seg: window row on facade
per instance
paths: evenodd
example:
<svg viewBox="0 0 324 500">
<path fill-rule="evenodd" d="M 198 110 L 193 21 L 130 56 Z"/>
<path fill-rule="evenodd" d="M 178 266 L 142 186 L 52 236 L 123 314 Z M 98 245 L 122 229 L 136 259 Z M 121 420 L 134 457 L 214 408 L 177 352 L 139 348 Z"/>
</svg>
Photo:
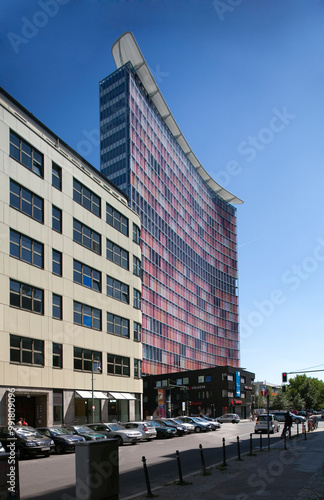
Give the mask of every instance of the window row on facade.
<svg viewBox="0 0 324 500">
<path fill-rule="evenodd" d="M 45 366 L 45 342 L 42 340 L 10 334 L 10 362 L 13 363 L 43 367 Z M 73 370 L 78 371 L 104 373 L 102 362 L 102 352 L 73 346 Z M 110 353 L 107 353 L 106 362 L 106 374 L 113 375 L 131 377 L 131 358 Z M 52 342 L 52 367 L 62 369 L 63 367 L 63 344 Z M 141 365 L 142 363 L 140 359 L 133 358 L 133 374 L 134 378 L 141 378 Z"/>
<path fill-rule="evenodd" d="M 18 281 L 10 278 L 10 297 L 9 302 L 10 306 L 23 310 L 43 315 L 44 313 L 44 290 Z M 73 300 L 73 323 L 82 326 L 102 331 L 102 310 Z M 120 336 L 126 338 L 130 338 L 130 320 L 111 313 L 107 311 L 106 324 L 106 331 L 110 334 Z M 52 292 L 52 318 L 62 320 L 63 318 L 63 296 Z M 141 325 L 134 321 L 133 324 L 133 339 L 137 341 L 141 341 Z M 140 300 L 136 297 L 136 306 L 140 305 Z"/>
</svg>

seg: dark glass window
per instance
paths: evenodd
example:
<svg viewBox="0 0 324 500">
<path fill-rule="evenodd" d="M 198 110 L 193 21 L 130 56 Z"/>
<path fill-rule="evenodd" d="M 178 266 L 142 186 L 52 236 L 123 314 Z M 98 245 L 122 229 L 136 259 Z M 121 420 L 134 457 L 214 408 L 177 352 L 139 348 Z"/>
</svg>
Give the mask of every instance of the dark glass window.
<svg viewBox="0 0 324 500">
<path fill-rule="evenodd" d="M 43 178 L 44 176 L 44 161 L 43 154 L 41 153 L 14 132 L 10 131 L 10 156 L 19 162 L 27 168 L 32 171 L 37 175 Z"/>
<path fill-rule="evenodd" d="M 74 259 L 73 264 L 73 278 L 74 282 L 78 283 L 101 293 L 101 272 L 98 271 Z"/>
<path fill-rule="evenodd" d="M 130 358 L 117 355 L 109 354 L 108 352 L 107 357 L 107 373 L 109 374 L 125 376 L 130 376 Z"/>
<path fill-rule="evenodd" d="M 101 235 L 82 223 L 74 219 L 73 222 L 73 240 L 83 246 L 100 255 L 101 255 Z"/>
<path fill-rule="evenodd" d="M 52 249 L 52 273 L 58 275 L 58 276 L 62 276 L 62 253 L 54 249 Z"/>
<path fill-rule="evenodd" d="M 134 322 L 133 326 L 134 330 L 133 332 L 134 338 L 134 340 L 140 342 L 141 340 L 141 324 Z"/>
<path fill-rule="evenodd" d="M 44 341 L 30 338 L 22 337 L 14 335 L 10 335 L 10 362 L 28 364 L 44 366 Z"/>
<path fill-rule="evenodd" d="M 116 299 L 128 304 L 129 302 L 129 287 L 128 285 L 117 280 L 107 275 L 107 296 L 109 296 Z"/>
<path fill-rule="evenodd" d="M 140 309 L 141 307 L 141 292 L 135 289 L 133 291 L 133 304 L 134 308 Z"/>
<path fill-rule="evenodd" d="M 79 370 L 91 372 L 94 371 L 97 373 L 101 372 L 102 360 L 102 353 L 97 351 L 93 351 L 89 349 L 83 349 L 78 347 L 74 347 L 74 370 Z"/>
<path fill-rule="evenodd" d="M 10 306 L 11 306 L 26 310 L 40 314 L 43 314 L 44 308 L 44 291 L 35 287 L 10 279 Z"/>
<path fill-rule="evenodd" d="M 56 164 L 57 163 L 52 162 L 52 186 L 61 191 L 62 189 L 62 168 Z"/>
<path fill-rule="evenodd" d="M 53 342 L 52 346 L 53 352 L 53 356 L 52 363 L 53 367 L 58 368 L 62 368 L 63 366 L 63 348 L 62 344 L 56 343 Z"/>
<path fill-rule="evenodd" d="M 40 268 L 43 268 L 43 262 L 44 248 L 43 244 L 36 241 L 14 230 L 10 229 L 10 255 L 30 264 L 31 264 Z"/>
<path fill-rule="evenodd" d="M 140 229 L 134 222 L 133 225 L 133 242 L 137 243 L 139 246 L 140 242 Z"/>
<path fill-rule="evenodd" d="M 52 314 L 53 318 L 62 320 L 60 319 L 62 319 L 63 312 L 62 314 L 62 296 L 53 293 L 52 296 Z"/>
<path fill-rule="evenodd" d="M 124 337 L 125 338 L 129 338 L 129 320 L 112 314 L 111 313 L 107 313 L 107 333 L 115 335 Z"/>
<path fill-rule="evenodd" d="M 128 219 L 124 216 L 112 206 L 107 203 L 106 204 L 106 222 L 113 227 L 125 235 L 128 236 Z"/>
<path fill-rule="evenodd" d="M 52 229 L 60 233 L 62 233 L 62 210 L 57 207 L 53 205 L 52 206 Z"/>
<path fill-rule="evenodd" d="M 142 361 L 138 359 L 134 359 L 134 378 L 141 378 L 142 374 Z"/>
<path fill-rule="evenodd" d="M 95 214 L 96 216 L 101 217 L 101 198 L 94 193 L 85 186 L 75 179 L 73 179 L 73 199 L 78 203 L 88 210 Z"/>
<path fill-rule="evenodd" d="M 101 330 L 101 310 L 97 309 L 81 303 L 74 301 L 74 307 L 73 311 L 74 315 L 74 323 L 80 325 L 98 330 Z"/>
<path fill-rule="evenodd" d="M 43 223 L 44 218 L 43 199 L 38 196 L 30 191 L 21 186 L 13 180 L 10 180 L 10 206 L 16 209 L 30 217 L 42 223 Z"/>
<path fill-rule="evenodd" d="M 139 277 L 140 277 L 141 273 L 141 261 L 137 257 L 133 256 L 133 274 Z"/>
<path fill-rule="evenodd" d="M 127 270 L 129 269 L 129 253 L 125 250 L 116 244 L 112 241 L 107 239 L 106 244 L 106 258 L 111 261 Z"/>
</svg>

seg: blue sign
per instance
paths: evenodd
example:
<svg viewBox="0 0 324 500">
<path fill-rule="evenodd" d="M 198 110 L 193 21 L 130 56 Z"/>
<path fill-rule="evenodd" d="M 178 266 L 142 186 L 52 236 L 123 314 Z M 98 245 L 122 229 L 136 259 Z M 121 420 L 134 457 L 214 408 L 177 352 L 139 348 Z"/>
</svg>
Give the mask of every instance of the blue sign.
<svg viewBox="0 0 324 500">
<path fill-rule="evenodd" d="M 238 370 L 236 373 L 236 397 L 241 397 L 241 380 L 240 373 Z"/>
</svg>

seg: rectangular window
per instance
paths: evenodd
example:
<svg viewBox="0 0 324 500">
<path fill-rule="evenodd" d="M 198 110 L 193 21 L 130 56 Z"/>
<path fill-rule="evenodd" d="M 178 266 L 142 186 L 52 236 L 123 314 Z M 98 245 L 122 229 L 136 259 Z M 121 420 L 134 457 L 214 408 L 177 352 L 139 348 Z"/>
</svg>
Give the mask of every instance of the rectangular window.
<svg viewBox="0 0 324 500">
<path fill-rule="evenodd" d="M 134 330 L 133 334 L 134 336 L 134 341 L 142 342 L 141 341 L 141 324 L 134 322 L 133 326 Z"/>
<path fill-rule="evenodd" d="M 87 287 L 92 289 L 98 292 L 101 292 L 101 272 L 94 269 L 74 259 L 73 264 L 73 281 Z"/>
<path fill-rule="evenodd" d="M 108 352 L 107 357 L 107 373 L 110 374 L 124 376 L 130 376 L 130 358 L 117 355 L 109 354 Z"/>
<path fill-rule="evenodd" d="M 200 375 L 202 376 L 198 376 L 198 383 L 204 383 L 205 379 L 204 381 L 204 375 Z"/>
<path fill-rule="evenodd" d="M 43 223 L 44 217 L 43 199 L 20 185 L 14 181 L 10 179 L 10 206 L 14 208 L 39 222 Z"/>
<path fill-rule="evenodd" d="M 141 307 L 141 292 L 137 291 L 139 290 L 134 289 L 133 292 L 133 307 L 137 309 L 140 309 Z"/>
<path fill-rule="evenodd" d="M 10 335 L 10 362 L 15 363 L 29 364 L 32 365 L 44 366 L 44 341 L 41 340 L 18 336 L 14 335 Z"/>
<path fill-rule="evenodd" d="M 52 273 L 58 275 L 58 276 L 62 276 L 62 253 L 54 249 L 52 249 Z"/>
<path fill-rule="evenodd" d="M 62 368 L 63 366 L 63 348 L 62 344 L 56 343 L 53 342 L 52 347 L 53 356 L 52 359 L 52 366 L 56 368 Z"/>
<path fill-rule="evenodd" d="M 110 240 L 107 239 L 106 244 L 106 258 L 111 261 L 127 270 L 129 269 L 129 253 L 116 244 Z"/>
<path fill-rule="evenodd" d="M 96 374 L 102 372 L 101 368 L 102 364 L 102 352 L 94 351 L 77 347 L 74 347 L 74 370 L 79 370 L 86 371 L 90 372 L 95 371 Z"/>
<path fill-rule="evenodd" d="M 134 222 L 133 225 L 133 242 L 137 243 L 139 246 L 140 242 L 140 229 Z"/>
<path fill-rule="evenodd" d="M 73 240 L 81 245 L 98 254 L 101 255 L 101 235 L 82 223 L 73 218 Z"/>
<path fill-rule="evenodd" d="M 52 162 L 52 186 L 59 190 L 60 191 L 62 191 L 62 168 L 56 164 L 57 163 Z"/>
<path fill-rule="evenodd" d="M 101 198 L 94 193 L 85 186 L 75 179 L 73 179 L 73 197 L 74 201 L 75 201 L 94 214 L 99 217 L 101 217 Z"/>
<path fill-rule="evenodd" d="M 129 338 L 129 320 L 110 313 L 107 313 L 107 333 L 119 336 L 126 338 Z"/>
<path fill-rule="evenodd" d="M 43 269 L 44 248 L 43 244 L 24 235 L 14 230 L 10 229 L 10 256 L 11 256 L 35 266 Z"/>
<path fill-rule="evenodd" d="M 111 297 L 117 300 L 120 300 L 121 302 L 129 304 L 129 287 L 128 285 L 117 280 L 107 275 L 107 296 Z"/>
<path fill-rule="evenodd" d="M 10 279 L 10 306 L 16 307 L 21 309 L 30 311 L 39 314 L 43 314 L 44 308 L 44 291 L 35 287 Z"/>
<path fill-rule="evenodd" d="M 62 310 L 62 296 L 53 293 L 52 296 L 52 316 L 53 318 L 62 320 L 62 315 L 63 317 Z"/>
<path fill-rule="evenodd" d="M 53 424 L 62 424 L 63 422 L 63 390 L 61 390 L 53 389 Z"/>
<path fill-rule="evenodd" d="M 10 156 L 19 162 L 37 175 L 43 178 L 44 176 L 44 158 L 42 153 L 41 153 L 14 132 L 10 131 Z"/>
<path fill-rule="evenodd" d="M 62 210 L 57 207 L 53 205 L 52 206 L 52 229 L 57 232 L 62 233 Z"/>
<path fill-rule="evenodd" d="M 142 370 L 142 361 L 138 359 L 134 359 L 134 378 L 141 378 Z"/>
<path fill-rule="evenodd" d="M 73 311 L 74 315 L 74 323 L 90 328 L 96 329 L 97 330 L 101 330 L 101 310 L 89 306 L 78 302 L 74 301 L 74 307 Z"/>
<path fill-rule="evenodd" d="M 125 235 L 128 236 L 128 219 L 112 206 L 107 203 L 106 204 L 106 222 L 113 227 Z"/>
<path fill-rule="evenodd" d="M 140 277 L 141 273 L 141 262 L 137 257 L 133 256 L 133 274 L 139 277 Z"/>
</svg>

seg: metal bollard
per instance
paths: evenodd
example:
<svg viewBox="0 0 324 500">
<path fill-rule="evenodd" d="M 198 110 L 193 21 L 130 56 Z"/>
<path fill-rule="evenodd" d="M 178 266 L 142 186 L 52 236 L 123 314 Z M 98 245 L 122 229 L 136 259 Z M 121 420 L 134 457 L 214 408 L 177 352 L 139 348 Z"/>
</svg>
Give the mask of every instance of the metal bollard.
<svg viewBox="0 0 324 500">
<path fill-rule="evenodd" d="M 297 422 L 297 435 L 299 435 L 299 422 Z"/>
<path fill-rule="evenodd" d="M 145 477 L 147 489 L 147 497 L 151 498 L 154 497 L 151 490 L 150 484 L 147 467 L 146 463 L 146 459 L 145 456 L 142 456 L 142 460 L 143 464 Z"/>
<path fill-rule="evenodd" d="M 252 433 L 250 433 L 250 456 L 252 456 Z"/>
<path fill-rule="evenodd" d="M 285 431 L 284 438 L 284 450 L 287 450 L 286 442 L 287 438 L 287 434 Z"/>
<path fill-rule="evenodd" d="M 262 432 L 260 432 L 260 451 L 262 451 Z"/>
<path fill-rule="evenodd" d="M 241 459 L 240 446 L 240 439 L 238 435 L 237 437 L 237 460 L 239 461 L 243 460 Z"/>
<path fill-rule="evenodd" d="M 304 439 L 307 440 L 307 438 L 306 425 L 307 424 L 303 423 L 304 429 Z"/>
<path fill-rule="evenodd" d="M 180 460 L 180 455 L 178 450 L 176 451 L 177 461 L 179 477 L 179 483 L 177 484 L 184 484 L 182 473 L 181 465 Z"/>
<path fill-rule="evenodd" d="M 202 465 L 202 469 L 203 475 L 207 475 L 205 464 L 203 453 L 202 446 L 201 444 L 199 445 L 201 458 Z"/>
<path fill-rule="evenodd" d="M 222 438 L 223 446 L 223 466 L 227 466 L 226 459 L 225 441 L 225 438 Z"/>
</svg>

